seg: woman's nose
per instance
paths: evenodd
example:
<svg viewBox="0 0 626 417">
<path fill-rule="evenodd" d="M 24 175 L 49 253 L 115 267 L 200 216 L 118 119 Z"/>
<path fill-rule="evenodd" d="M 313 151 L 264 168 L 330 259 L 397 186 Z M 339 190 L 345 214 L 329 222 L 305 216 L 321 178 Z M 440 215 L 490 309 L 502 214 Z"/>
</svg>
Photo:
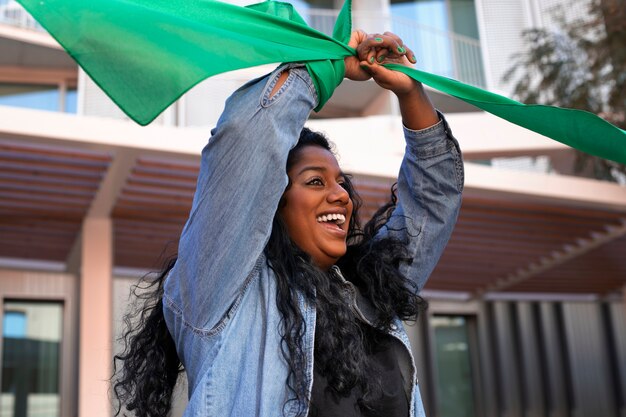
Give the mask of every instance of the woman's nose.
<svg viewBox="0 0 626 417">
<path fill-rule="evenodd" d="M 348 204 L 350 197 L 348 192 L 341 183 L 335 183 L 328 195 L 328 201 L 332 203 L 339 202 L 343 204 Z"/>
</svg>

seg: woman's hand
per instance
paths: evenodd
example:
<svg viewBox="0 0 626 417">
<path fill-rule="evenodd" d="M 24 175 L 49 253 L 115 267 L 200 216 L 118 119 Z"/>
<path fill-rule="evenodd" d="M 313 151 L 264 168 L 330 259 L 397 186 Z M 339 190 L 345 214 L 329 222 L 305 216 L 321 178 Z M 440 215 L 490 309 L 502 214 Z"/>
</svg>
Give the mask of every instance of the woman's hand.
<svg viewBox="0 0 626 417">
<path fill-rule="evenodd" d="M 403 95 L 415 89 L 416 82 L 404 74 L 384 68 L 381 64 L 386 63 L 395 63 L 411 67 L 416 61 L 413 52 L 403 44 L 402 40 L 395 34 L 388 32 L 381 34 L 368 34 L 360 30 L 353 32 L 349 43 L 357 51 L 357 55 L 345 58 L 346 72 L 346 78 L 358 81 L 362 81 L 372 78 L 382 87 L 391 91 L 398 95 Z"/>
<path fill-rule="evenodd" d="M 381 65 L 385 63 L 394 63 L 411 67 L 416 61 L 414 53 L 404 45 L 400 37 L 387 31 L 383 34 L 368 34 L 359 30 L 352 33 L 349 45 L 356 49 L 358 55 L 345 58 L 346 78 L 358 81 L 362 81 L 372 78 L 381 87 L 391 91 L 397 96 L 404 125 L 409 128 L 417 130 L 432 126 L 439 121 L 439 117 L 431 103 L 421 84 L 403 73 L 390 70 Z"/>
<path fill-rule="evenodd" d="M 345 78 L 347 78 L 356 81 L 364 81 L 370 79 L 372 76 L 362 69 L 360 65 L 360 58 L 357 56 L 349 56 L 344 59 L 345 69 Z M 348 45 L 358 50 L 358 46 L 368 38 L 368 34 L 361 30 L 351 32 L 351 37 Z"/>
</svg>

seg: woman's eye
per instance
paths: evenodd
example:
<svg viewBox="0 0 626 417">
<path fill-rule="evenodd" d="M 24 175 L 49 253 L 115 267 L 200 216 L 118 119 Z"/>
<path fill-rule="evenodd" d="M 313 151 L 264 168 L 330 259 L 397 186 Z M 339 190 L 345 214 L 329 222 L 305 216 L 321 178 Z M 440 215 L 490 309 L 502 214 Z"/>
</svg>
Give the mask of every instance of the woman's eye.
<svg viewBox="0 0 626 417">
<path fill-rule="evenodd" d="M 346 190 L 348 190 L 348 186 L 346 182 L 339 182 L 339 185 Z"/>
<path fill-rule="evenodd" d="M 323 181 L 319 178 L 313 178 L 307 182 L 307 185 L 317 185 L 321 186 L 323 185 Z"/>
</svg>

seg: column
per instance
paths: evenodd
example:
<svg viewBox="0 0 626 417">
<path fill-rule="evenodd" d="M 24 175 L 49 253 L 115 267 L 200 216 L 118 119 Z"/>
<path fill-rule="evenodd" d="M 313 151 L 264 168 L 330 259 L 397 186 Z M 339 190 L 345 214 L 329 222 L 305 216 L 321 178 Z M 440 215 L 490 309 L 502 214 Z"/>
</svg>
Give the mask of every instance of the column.
<svg viewBox="0 0 626 417">
<path fill-rule="evenodd" d="M 112 222 L 111 217 L 88 217 L 83 221 L 80 278 L 79 334 L 79 380 L 78 401 L 79 417 L 111 417 L 111 405 L 108 397 L 109 385 L 112 369 L 112 265 L 113 261 Z"/>
</svg>

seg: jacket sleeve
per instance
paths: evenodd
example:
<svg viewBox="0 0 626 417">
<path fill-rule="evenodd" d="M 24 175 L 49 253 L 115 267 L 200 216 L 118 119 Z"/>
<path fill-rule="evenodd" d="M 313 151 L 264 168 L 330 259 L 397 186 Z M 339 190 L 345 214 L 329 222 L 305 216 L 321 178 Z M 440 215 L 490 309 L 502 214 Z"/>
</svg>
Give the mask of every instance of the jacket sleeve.
<svg viewBox="0 0 626 417">
<path fill-rule="evenodd" d="M 269 96 L 281 72 L 280 68 L 269 76 L 249 82 L 230 97 L 207 145 L 203 150 L 199 177 L 190 215 L 181 236 L 177 261 L 166 282 L 165 293 L 168 302 L 173 303 L 186 322 L 194 327 L 207 330 L 217 326 L 232 306 L 251 278 L 271 232 L 272 220 L 283 192 L 288 182 L 285 170 L 288 152 L 296 143 L 303 126 L 317 100 L 315 89 L 305 68 L 290 66 L 288 77 L 278 92 Z"/>
<path fill-rule="evenodd" d="M 464 172 L 461 154 L 458 143 L 452 135 L 447 123 L 440 113 L 440 122 L 428 128 L 416 131 L 405 128 L 406 149 L 398 178 L 398 203 L 386 225 L 380 229 L 377 238 L 391 236 L 407 243 L 409 256 L 412 260 L 401 264 L 400 269 L 403 274 L 417 285 L 418 291 L 422 289 L 438 261 L 450 237 L 458 216 L 460 207 L 464 180 Z"/>
</svg>

